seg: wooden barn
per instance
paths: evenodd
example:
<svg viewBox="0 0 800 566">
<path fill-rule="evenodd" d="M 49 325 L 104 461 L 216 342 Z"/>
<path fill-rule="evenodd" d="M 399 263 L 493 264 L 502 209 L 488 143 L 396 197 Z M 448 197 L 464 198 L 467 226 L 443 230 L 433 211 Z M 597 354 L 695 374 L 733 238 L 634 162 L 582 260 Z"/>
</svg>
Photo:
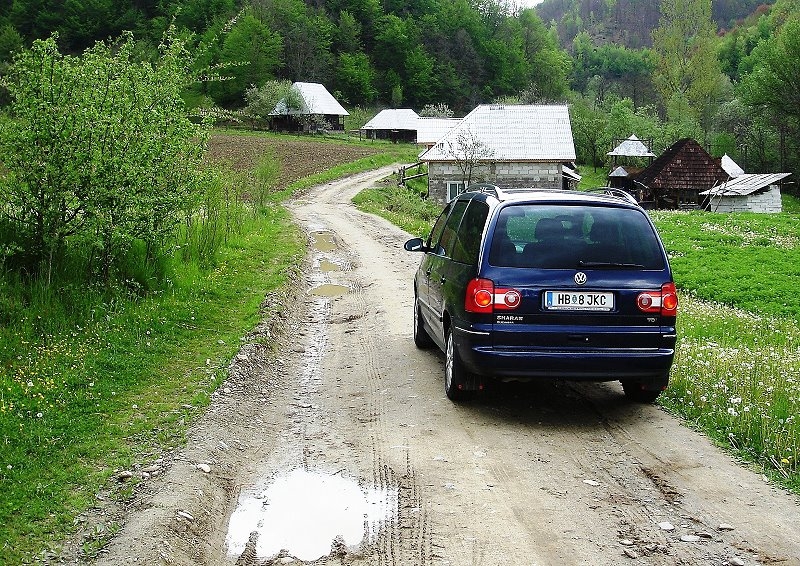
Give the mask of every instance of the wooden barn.
<svg viewBox="0 0 800 566">
<path fill-rule="evenodd" d="M 664 209 L 699 208 L 704 198 L 699 194 L 729 180 L 730 176 L 714 158 L 693 139 L 685 138 L 675 143 L 667 149 L 645 169 L 633 179 L 637 198 L 646 205 L 652 203 L 652 207 Z"/>
<path fill-rule="evenodd" d="M 413 109 L 384 109 L 373 118 L 361 127 L 361 129 L 369 139 L 380 139 L 389 140 L 393 142 L 405 142 L 416 143 L 419 116 Z"/>
<path fill-rule="evenodd" d="M 296 132 L 337 131 L 344 131 L 344 117 L 349 114 L 321 83 L 294 82 L 292 87 L 300 103 L 295 107 L 287 103 L 285 99 L 279 102 L 270 114 L 270 127 L 274 130 Z"/>
</svg>

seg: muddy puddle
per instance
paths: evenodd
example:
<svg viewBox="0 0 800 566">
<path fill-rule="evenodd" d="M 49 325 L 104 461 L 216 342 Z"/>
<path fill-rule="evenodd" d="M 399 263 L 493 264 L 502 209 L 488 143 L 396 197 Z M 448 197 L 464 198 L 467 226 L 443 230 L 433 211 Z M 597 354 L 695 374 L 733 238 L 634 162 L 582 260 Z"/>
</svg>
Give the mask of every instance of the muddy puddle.
<svg viewBox="0 0 800 566">
<path fill-rule="evenodd" d="M 342 266 L 340 264 L 336 263 L 326 260 L 321 260 L 320 262 L 319 269 L 321 272 L 326 273 L 340 271 L 342 270 Z"/>
<path fill-rule="evenodd" d="M 240 495 L 237 507 L 231 517 L 226 542 L 228 555 L 233 558 L 241 556 L 250 542 L 258 560 L 267 560 L 280 555 L 287 555 L 302 561 L 313 561 L 330 554 L 333 546 L 340 550 L 343 544 L 349 552 L 356 552 L 363 545 L 374 541 L 383 526 L 395 520 L 397 513 L 398 489 L 363 488 L 356 481 L 340 476 L 296 468 L 287 474 L 276 477 L 273 482 L 264 488 Z"/>
<path fill-rule="evenodd" d="M 315 296 L 331 298 L 337 297 L 346 294 L 350 289 L 348 286 L 329 283 L 325 283 L 316 286 L 309 289 L 308 293 Z"/>
<path fill-rule="evenodd" d="M 330 252 L 336 250 L 338 247 L 331 232 L 323 231 L 311 232 L 312 246 L 315 250 L 322 252 Z"/>
</svg>

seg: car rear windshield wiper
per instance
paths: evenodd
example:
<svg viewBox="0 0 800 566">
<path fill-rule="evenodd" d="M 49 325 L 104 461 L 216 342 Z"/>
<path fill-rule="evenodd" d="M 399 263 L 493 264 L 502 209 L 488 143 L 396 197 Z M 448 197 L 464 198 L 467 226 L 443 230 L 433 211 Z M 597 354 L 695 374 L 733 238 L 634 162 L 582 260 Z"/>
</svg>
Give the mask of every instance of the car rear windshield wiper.
<svg viewBox="0 0 800 566">
<path fill-rule="evenodd" d="M 607 262 L 581 261 L 578 262 L 580 267 L 584 268 L 607 269 L 644 269 L 644 265 L 631 263 Z"/>
</svg>

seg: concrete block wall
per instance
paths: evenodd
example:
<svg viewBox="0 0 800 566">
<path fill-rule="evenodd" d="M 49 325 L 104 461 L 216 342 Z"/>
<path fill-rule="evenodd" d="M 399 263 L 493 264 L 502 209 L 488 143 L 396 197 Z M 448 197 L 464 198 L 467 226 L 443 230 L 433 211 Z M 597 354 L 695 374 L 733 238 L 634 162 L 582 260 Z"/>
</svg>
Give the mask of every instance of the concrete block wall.
<svg viewBox="0 0 800 566">
<path fill-rule="evenodd" d="M 771 186 L 768 190 L 747 196 L 723 197 L 720 202 L 712 199 L 712 210 L 723 213 L 738 212 L 775 213 L 782 211 L 782 206 L 779 186 Z"/>
<path fill-rule="evenodd" d="M 562 185 L 562 175 L 560 163 L 532 163 L 504 162 L 502 163 L 491 163 L 474 168 L 472 175 L 472 183 L 489 183 L 504 187 L 547 188 L 560 189 Z M 463 173 L 455 163 L 430 162 L 429 166 L 428 181 L 430 198 L 442 204 L 446 202 L 448 182 L 463 182 Z"/>
</svg>

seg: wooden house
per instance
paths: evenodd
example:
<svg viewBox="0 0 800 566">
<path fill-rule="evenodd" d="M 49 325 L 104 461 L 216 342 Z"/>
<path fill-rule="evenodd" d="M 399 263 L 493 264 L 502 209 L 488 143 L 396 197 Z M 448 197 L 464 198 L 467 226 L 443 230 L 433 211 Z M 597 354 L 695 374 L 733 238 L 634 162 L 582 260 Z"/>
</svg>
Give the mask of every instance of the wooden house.
<svg viewBox="0 0 800 566">
<path fill-rule="evenodd" d="M 419 117 L 417 113 L 411 109 L 384 109 L 360 128 L 366 135 L 369 139 L 383 139 L 395 142 L 399 141 L 412 143 L 416 142 Z"/>
<path fill-rule="evenodd" d="M 726 182 L 730 177 L 717 161 L 693 139 L 685 138 L 678 141 L 668 148 L 649 166 L 634 178 L 635 196 L 644 203 L 652 203 L 653 207 L 662 209 L 699 208 L 703 200 L 700 193 Z"/>
</svg>

